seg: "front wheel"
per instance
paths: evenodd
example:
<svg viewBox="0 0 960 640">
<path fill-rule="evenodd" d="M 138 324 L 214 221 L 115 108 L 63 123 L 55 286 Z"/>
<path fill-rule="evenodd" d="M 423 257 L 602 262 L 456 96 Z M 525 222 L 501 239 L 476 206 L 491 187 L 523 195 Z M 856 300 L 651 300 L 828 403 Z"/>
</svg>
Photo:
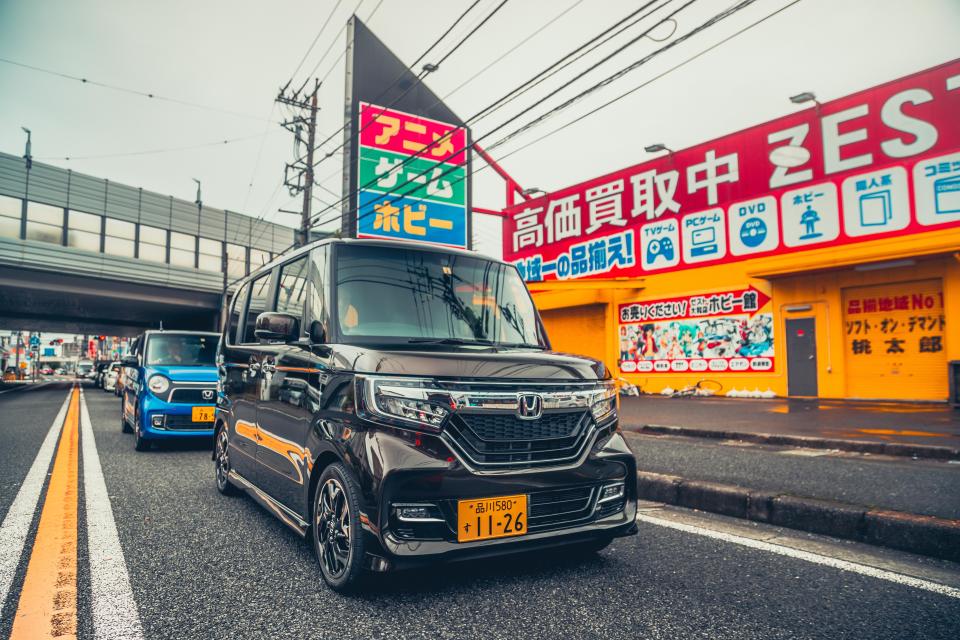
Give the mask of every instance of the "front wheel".
<svg viewBox="0 0 960 640">
<path fill-rule="evenodd" d="M 215 467 L 215 476 L 217 488 L 220 493 L 224 495 L 235 495 L 238 491 L 230 482 L 228 477 L 230 469 L 227 429 L 222 427 L 217 433 L 215 441 L 215 451 L 214 455 Z"/>
<path fill-rule="evenodd" d="M 325 469 L 317 485 L 313 499 L 312 518 L 312 540 L 324 580 L 331 589 L 340 592 L 347 592 L 357 587 L 363 574 L 364 540 L 360 525 L 360 487 L 348 469 L 339 463 L 333 463 Z"/>
<path fill-rule="evenodd" d="M 134 427 L 135 437 L 135 450 L 140 452 L 149 450 L 151 446 L 151 441 L 143 437 L 140 426 L 140 421 L 138 417 L 135 417 L 135 423 Z"/>
</svg>

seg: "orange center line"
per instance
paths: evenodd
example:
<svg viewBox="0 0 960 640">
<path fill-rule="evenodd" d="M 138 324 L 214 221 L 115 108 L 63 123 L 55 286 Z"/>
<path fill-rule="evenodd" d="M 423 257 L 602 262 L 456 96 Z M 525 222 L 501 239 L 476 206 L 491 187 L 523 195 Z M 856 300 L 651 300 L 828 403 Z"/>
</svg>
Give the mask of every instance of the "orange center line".
<svg viewBox="0 0 960 640">
<path fill-rule="evenodd" d="M 41 638 L 76 638 L 77 628 L 77 544 L 79 433 L 79 391 L 74 387 L 57 451 L 38 527 L 16 613 L 10 640 L 21 640 Z"/>
</svg>

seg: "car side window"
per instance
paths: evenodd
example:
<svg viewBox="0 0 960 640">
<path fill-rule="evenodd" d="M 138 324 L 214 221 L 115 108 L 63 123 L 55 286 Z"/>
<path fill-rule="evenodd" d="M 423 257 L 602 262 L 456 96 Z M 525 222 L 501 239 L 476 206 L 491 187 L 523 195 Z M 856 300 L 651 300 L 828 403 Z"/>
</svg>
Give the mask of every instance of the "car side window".
<svg viewBox="0 0 960 640">
<path fill-rule="evenodd" d="M 242 336 L 238 336 L 237 342 L 241 344 L 250 344 L 258 342 L 254 335 L 256 319 L 259 314 L 266 311 L 269 303 L 268 295 L 270 280 L 270 273 L 266 273 L 251 282 L 249 290 L 249 303 L 247 307 L 245 322 L 242 328 Z"/>
<path fill-rule="evenodd" d="M 280 270 L 280 274 L 276 305 L 276 311 L 294 316 L 300 321 L 301 327 L 303 326 L 304 304 L 304 297 L 306 290 L 307 270 L 308 264 L 307 255 L 283 265 Z"/>
<path fill-rule="evenodd" d="M 239 343 L 242 337 L 238 332 L 242 327 L 241 320 L 245 310 L 250 287 L 250 283 L 246 283 L 237 291 L 232 302 L 229 328 L 227 334 L 228 343 L 233 344 Z"/>
</svg>

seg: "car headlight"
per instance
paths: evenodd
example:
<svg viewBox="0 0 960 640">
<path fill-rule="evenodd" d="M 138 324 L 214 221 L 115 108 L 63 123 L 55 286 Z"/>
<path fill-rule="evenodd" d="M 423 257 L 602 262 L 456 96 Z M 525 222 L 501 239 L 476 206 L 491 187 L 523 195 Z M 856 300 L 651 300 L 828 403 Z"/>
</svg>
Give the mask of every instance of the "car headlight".
<svg viewBox="0 0 960 640">
<path fill-rule="evenodd" d="M 448 396 L 431 388 L 431 381 L 424 379 L 415 379 L 359 378 L 357 393 L 358 413 L 364 413 L 376 420 L 388 423 L 398 427 L 430 432 L 439 432 L 451 411 Z"/>
<path fill-rule="evenodd" d="M 151 377 L 148 382 L 148 387 L 154 394 L 159 395 L 164 394 L 169 389 L 170 383 L 169 378 L 158 374 Z"/>
<path fill-rule="evenodd" d="M 617 393 L 615 385 L 612 381 L 603 382 L 603 387 L 595 393 L 591 403 L 591 412 L 596 422 L 602 422 L 616 415 L 617 403 Z"/>
</svg>

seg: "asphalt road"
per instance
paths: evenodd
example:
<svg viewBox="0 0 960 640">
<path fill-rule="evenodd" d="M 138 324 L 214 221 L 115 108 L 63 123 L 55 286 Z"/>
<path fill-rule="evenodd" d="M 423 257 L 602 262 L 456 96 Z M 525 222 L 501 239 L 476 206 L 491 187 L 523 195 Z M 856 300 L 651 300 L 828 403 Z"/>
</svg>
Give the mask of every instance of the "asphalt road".
<svg viewBox="0 0 960 640">
<path fill-rule="evenodd" d="M 112 513 L 111 522 L 103 522 L 103 510 L 84 509 L 85 499 L 96 492 L 92 460 L 81 459 L 78 559 L 78 636 L 94 637 L 93 619 L 107 598 L 123 599 L 122 589 L 111 589 L 128 579 L 133 599 L 127 609 L 146 638 L 679 638 L 957 638 L 960 628 L 960 566 L 803 535 L 793 540 L 788 532 L 675 510 L 642 511 L 639 536 L 619 540 L 599 555 L 583 558 L 560 552 L 436 567 L 375 577 L 361 596 L 342 597 L 325 588 L 309 546 L 246 497 L 225 498 L 216 493 L 209 450 L 203 446 L 167 448 L 136 454 L 132 436 L 120 432 L 117 398 L 87 386 L 84 393 Z M 0 395 L 0 430 L 7 446 L 0 448 L 0 520 L 6 528 L 7 511 L 67 393 L 66 386 Z M 0 617 L 0 639 L 10 635 L 39 520 L 36 514 Z M 88 569 L 101 561 L 103 525 L 115 526 L 126 570 L 106 584 Z M 0 548 L 0 558 L 21 549 Z"/>
</svg>

